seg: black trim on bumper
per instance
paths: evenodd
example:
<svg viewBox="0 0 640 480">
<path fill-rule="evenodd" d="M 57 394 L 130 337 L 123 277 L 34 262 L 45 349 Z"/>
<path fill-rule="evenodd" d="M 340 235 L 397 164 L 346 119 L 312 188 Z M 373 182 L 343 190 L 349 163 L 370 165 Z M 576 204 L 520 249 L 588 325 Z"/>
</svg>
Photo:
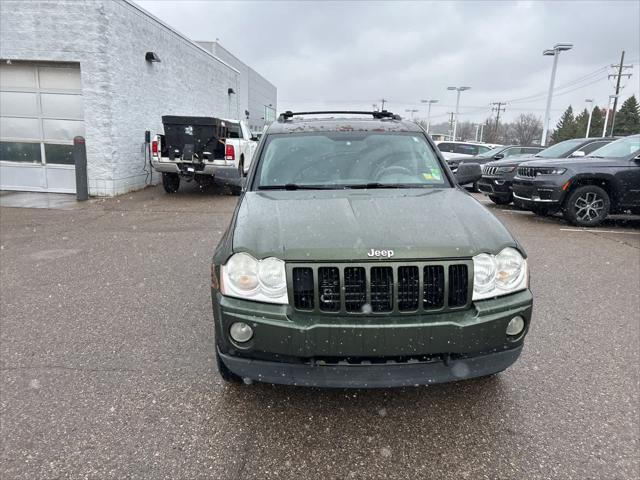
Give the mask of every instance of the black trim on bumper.
<svg viewBox="0 0 640 480">
<path fill-rule="evenodd" d="M 517 360 L 522 350 L 522 345 L 512 349 L 454 360 L 446 364 L 442 361 L 386 364 L 329 365 L 294 364 L 251 359 L 233 356 L 218 352 L 226 367 L 237 375 L 245 379 L 268 383 L 316 387 L 343 388 L 380 388 L 427 385 L 480 377 L 499 372 L 507 368 Z"/>
</svg>

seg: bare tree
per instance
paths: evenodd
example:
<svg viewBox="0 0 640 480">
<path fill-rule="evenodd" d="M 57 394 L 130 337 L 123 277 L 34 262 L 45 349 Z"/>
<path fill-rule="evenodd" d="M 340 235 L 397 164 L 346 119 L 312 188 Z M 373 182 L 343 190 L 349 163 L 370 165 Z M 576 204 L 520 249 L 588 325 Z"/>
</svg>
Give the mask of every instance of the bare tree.
<svg viewBox="0 0 640 480">
<path fill-rule="evenodd" d="M 542 122 L 540 118 L 533 114 L 529 113 L 519 115 L 513 123 L 509 127 L 510 135 L 517 144 L 522 145 L 528 145 L 532 144 L 534 140 L 541 138 L 542 126 Z"/>
</svg>

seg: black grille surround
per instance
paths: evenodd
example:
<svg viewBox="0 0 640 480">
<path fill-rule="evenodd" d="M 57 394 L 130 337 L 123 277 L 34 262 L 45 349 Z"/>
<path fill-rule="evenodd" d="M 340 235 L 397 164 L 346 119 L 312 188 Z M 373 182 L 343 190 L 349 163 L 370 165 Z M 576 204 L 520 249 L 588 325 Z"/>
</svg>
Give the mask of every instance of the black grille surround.
<svg viewBox="0 0 640 480">
<path fill-rule="evenodd" d="M 287 263 L 287 282 L 292 308 L 298 312 L 333 315 L 429 314 L 469 308 L 471 304 L 473 281 L 473 265 L 471 260 L 457 260 L 430 262 L 409 261 L 353 263 Z"/>
</svg>

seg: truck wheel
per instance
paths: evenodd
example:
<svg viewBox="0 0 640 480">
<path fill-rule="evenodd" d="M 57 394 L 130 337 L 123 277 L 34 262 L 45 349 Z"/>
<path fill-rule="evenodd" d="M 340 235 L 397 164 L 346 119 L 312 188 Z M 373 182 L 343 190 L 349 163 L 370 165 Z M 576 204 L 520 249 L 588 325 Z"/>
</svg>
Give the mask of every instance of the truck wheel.
<svg viewBox="0 0 640 480">
<path fill-rule="evenodd" d="M 239 163 L 239 177 L 242 178 L 245 176 L 244 169 L 244 157 L 245 156 L 241 155 Z"/>
<path fill-rule="evenodd" d="M 507 205 L 511 203 L 513 199 L 511 195 L 507 197 L 502 197 L 493 195 L 489 195 L 489 199 L 493 202 L 498 205 Z"/>
<path fill-rule="evenodd" d="M 218 371 L 220 375 L 225 382 L 237 384 L 238 383 L 242 383 L 242 378 L 230 371 L 223 362 L 219 354 L 216 349 L 216 363 Z"/>
<path fill-rule="evenodd" d="M 595 185 L 586 185 L 575 189 L 569 194 L 564 203 L 563 208 L 563 217 L 572 225 L 584 227 L 591 227 L 599 225 L 607 216 L 610 210 L 611 205 L 609 196 L 605 190 Z"/>
<path fill-rule="evenodd" d="M 162 181 L 165 192 L 170 194 L 178 191 L 180 183 L 180 176 L 176 173 L 162 173 Z"/>
</svg>

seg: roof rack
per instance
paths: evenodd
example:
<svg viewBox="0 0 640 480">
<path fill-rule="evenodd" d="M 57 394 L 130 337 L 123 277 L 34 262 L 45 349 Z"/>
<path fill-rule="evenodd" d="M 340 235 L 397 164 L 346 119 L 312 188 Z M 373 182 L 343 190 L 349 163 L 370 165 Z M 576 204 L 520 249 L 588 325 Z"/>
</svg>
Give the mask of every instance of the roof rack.
<svg viewBox="0 0 640 480">
<path fill-rule="evenodd" d="M 344 114 L 370 115 L 377 119 L 390 118 L 394 120 L 401 120 L 401 116 L 385 110 L 381 111 L 316 111 L 298 112 L 286 111 L 280 114 L 278 118 L 278 122 L 284 122 L 295 116 L 308 115 Z"/>
</svg>

